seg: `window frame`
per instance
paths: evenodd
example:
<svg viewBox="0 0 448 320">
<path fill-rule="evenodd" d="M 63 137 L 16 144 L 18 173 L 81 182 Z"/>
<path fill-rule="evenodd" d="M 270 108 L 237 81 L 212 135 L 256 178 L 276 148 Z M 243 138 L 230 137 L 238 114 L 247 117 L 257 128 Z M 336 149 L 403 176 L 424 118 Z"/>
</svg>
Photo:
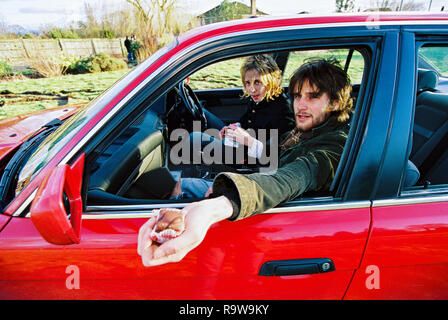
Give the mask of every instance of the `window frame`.
<svg viewBox="0 0 448 320">
<path fill-rule="evenodd" d="M 400 190 L 399 201 L 406 203 L 422 203 L 443 201 L 447 201 L 448 197 L 448 180 L 446 184 L 426 185 L 419 185 L 408 187 L 401 187 Z M 427 46 L 434 47 L 441 44 L 441 47 L 447 47 L 448 51 L 448 30 L 446 36 L 438 35 L 431 36 L 425 35 L 420 35 L 417 33 L 415 41 L 415 54 L 418 60 L 420 48 Z M 414 87 L 414 94 L 417 95 L 417 79 L 418 63 L 415 64 L 415 77 L 416 79 Z M 416 103 L 413 104 L 413 115 L 411 133 L 413 131 L 415 116 Z M 410 139 L 408 148 L 410 149 L 412 146 L 413 139 Z"/>
<path fill-rule="evenodd" d="M 116 136 L 122 132 L 130 125 L 129 118 L 136 118 L 144 112 L 143 105 L 151 99 L 156 100 L 168 92 L 177 82 L 203 67 L 230 57 L 234 58 L 256 53 L 267 53 L 283 51 L 315 50 L 327 48 L 364 48 L 364 66 L 363 79 L 356 105 L 356 111 L 351 123 L 354 128 L 350 132 L 340 163 L 345 163 L 339 165 L 336 174 L 331 190 L 334 194 L 333 196 L 317 197 L 308 197 L 281 204 L 266 212 L 303 211 L 296 207 L 312 208 L 316 206 L 323 209 L 329 206 L 341 206 L 349 208 L 360 206 L 364 207 L 369 205 L 370 201 L 349 201 L 343 198 L 345 190 L 344 184 L 352 169 L 362 136 L 370 103 L 370 95 L 366 93 L 371 91 L 376 73 L 374 66 L 379 60 L 379 48 L 384 34 L 380 29 L 377 34 L 357 35 L 342 38 L 326 36 L 292 40 L 285 42 L 280 49 L 277 43 L 248 45 L 244 44 L 217 52 L 213 51 L 206 54 L 202 54 L 200 58 L 183 68 L 176 66 L 163 72 L 168 73 L 175 72 L 173 76 L 152 93 L 143 98 L 140 93 L 130 101 L 139 106 L 132 108 L 133 112 L 126 116 L 117 117 L 110 123 L 115 123 L 114 130 L 109 130 L 109 136 Z M 90 205 L 85 202 L 87 192 L 88 178 L 85 173 L 82 193 L 85 212 L 95 214 L 102 211 L 107 212 L 116 211 L 120 212 L 124 211 L 147 210 L 152 208 L 171 207 L 182 207 L 188 203 L 175 203 L 120 205 L 114 204 L 102 206 Z M 83 150 L 87 153 L 86 162 L 87 168 L 95 158 L 91 155 L 98 155 L 98 148 L 104 148 L 106 139 L 100 140 L 101 135 L 97 135 L 95 139 Z M 368 194 L 363 198 L 368 200 Z M 124 125 L 127 121 L 128 125 Z"/>
</svg>

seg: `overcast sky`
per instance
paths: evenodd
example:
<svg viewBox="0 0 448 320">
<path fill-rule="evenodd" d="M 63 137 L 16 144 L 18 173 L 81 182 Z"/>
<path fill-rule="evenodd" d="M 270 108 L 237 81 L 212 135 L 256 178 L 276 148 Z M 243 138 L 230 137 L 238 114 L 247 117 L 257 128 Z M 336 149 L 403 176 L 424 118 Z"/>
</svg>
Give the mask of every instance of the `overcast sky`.
<svg viewBox="0 0 448 320">
<path fill-rule="evenodd" d="M 126 0 L 0 0 L 0 22 L 12 25 L 17 24 L 27 28 L 37 28 L 41 26 L 52 25 L 62 26 L 65 24 L 83 20 L 84 16 L 84 3 L 90 3 L 93 7 L 114 10 L 126 5 Z M 335 4 L 335 0 L 256 0 L 257 8 L 260 10 L 269 14 L 279 15 L 296 13 L 302 11 L 307 11 L 313 13 L 329 13 L 334 12 Z M 179 2 L 186 12 L 193 14 L 198 14 L 206 11 L 218 5 L 222 0 L 179 0 Z M 448 0 L 414 0 L 414 2 L 425 3 L 425 8 L 428 8 L 431 1 L 431 11 L 439 11 L 442 6 L 448 9 Z M 366 9 L 372 3 L 379 0 L 355 0 L 356 8 Z M 249 6 L 250 6 L 250 0 L 237 0 Z"/>
</svg>

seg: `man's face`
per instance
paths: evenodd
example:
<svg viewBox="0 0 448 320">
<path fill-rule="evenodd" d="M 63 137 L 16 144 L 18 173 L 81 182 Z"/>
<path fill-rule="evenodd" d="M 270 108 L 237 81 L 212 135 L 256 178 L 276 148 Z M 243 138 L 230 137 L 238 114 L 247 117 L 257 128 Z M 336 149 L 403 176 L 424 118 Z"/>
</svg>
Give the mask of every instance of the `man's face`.
<svg viewBox="0 0 448 320">
<path fill-rule="evenodd" d="M 265 85 L 261 82 L 261 77 L 259 73 L 256 69 L 248 69 L 244 75 L 244 86 L 246 91 L 252 98 L 256 103 L 260 102 L 265 98 L 266 94 L 266 89 Z"/>
<path fill-rule="evenodd" d="M 328 119 L 330 112 L 326 110 L 330 103 L 330 101 L 327 93 L 323 93 L 319 96 L 319 89 L 315 86 L 311 86 L 307 80 L 305 80 L 302 85 L 301 92 L 298 92 L 298 83 L 294 86 L 293 103 L 296 125 L 296 126 L 303 131 L 308 131 L 315 127 L 316 127 L 325 122 Z"/>
</svg>

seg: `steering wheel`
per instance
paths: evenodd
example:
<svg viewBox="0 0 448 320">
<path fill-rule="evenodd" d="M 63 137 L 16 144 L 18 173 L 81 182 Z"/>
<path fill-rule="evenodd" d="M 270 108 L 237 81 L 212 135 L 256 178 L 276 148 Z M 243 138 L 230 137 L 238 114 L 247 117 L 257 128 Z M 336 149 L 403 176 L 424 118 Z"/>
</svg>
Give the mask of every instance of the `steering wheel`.
<svg viewBox="0 0 448 320">
<path fill-rule="evenodd" d="M 198 120 L 201 121 L 201 126 L 202 130 L 207 129 L 207 119 L 198 98 L 194 92 L 189 85 L 184 82 L 186 81 L 181 81 L 178 86 L 180 96 L 184 105 L 188 112 L 192 115 L 194 120 Z"/>
</svg>

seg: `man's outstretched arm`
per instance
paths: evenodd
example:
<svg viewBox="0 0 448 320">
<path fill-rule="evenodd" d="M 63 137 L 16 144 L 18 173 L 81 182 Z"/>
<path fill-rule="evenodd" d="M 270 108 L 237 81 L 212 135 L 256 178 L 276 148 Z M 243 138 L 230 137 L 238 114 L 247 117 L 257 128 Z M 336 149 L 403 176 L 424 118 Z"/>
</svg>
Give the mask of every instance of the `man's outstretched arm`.
<svg viewBox="0 0 448 320">
<path fill-rule="evenodd" d="M 150 240 L 151 231 L 156 222 L 154 217 L 149 219 L 139 230 L 137 252 L 142 258 L 142 262 L 144 266 L 155 266 L 172 262 L 177 262 L 183 259 L 185 255 L 198 246 L 203 240 L 210 226 L 217 222 L 227 219 L 233 215 L 233 205 L 224 195 L 216 198 L 204 200 L 190 204 L 183 209 L 185 216 L 185 231 L 178 237 L 168 241 L 159 246 Z"/>
</svg>

